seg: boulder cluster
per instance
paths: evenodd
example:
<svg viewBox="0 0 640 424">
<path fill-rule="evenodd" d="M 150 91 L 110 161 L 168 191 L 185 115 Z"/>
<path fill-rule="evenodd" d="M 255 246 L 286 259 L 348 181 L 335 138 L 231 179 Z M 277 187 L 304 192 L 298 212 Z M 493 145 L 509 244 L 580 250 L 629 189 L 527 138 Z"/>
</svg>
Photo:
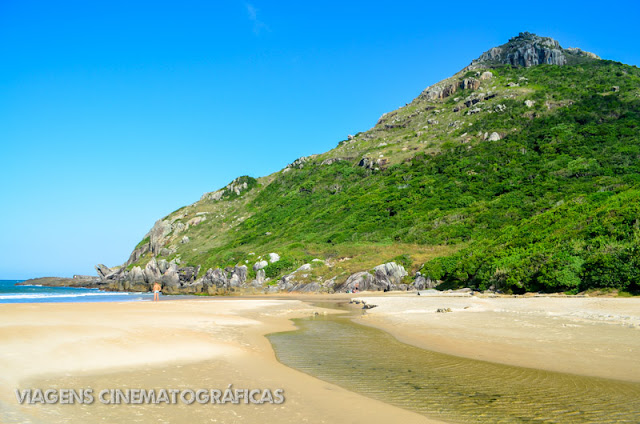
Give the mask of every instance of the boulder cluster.
<svg viewBox="0 0 640 424">
<path fill-rule="evenodd" d="M 249 268 L 245 265 L 237 265 L 232 267 L 209 269 L 199 278 L 200 267 L 179 267 L 175 261 L 157 260 L 153 258 L 142 268 L 136 265 L 130 269 L 122 267 L 112 269 L 101 264 L 95 266 L 99 277 L 89 285 L 109 290 L 147 292 L 156 281 L 160 283 L 164 294 L 220 294 L 238 291 L 262 291 L 266 293 L 287 292 L 300 292 L 349 293 L 361 291 L 373 291 L 422 290 L 435 287 L 438 283 L 417 272 L 410 284 L 404 281 L 408 274 L 404 267 L 394 262 L 385 263 L 377 266 L 370 271 L 357 272 L 349 276 L 344 283 L 336 284 L 336 277 L 323 281 L 308 281 L 312 265 L 308 263 L 274 281 L 265 277 L 265 267 L 280 260 L 280 255 L 270 252 L 268 261 L 260 259 L 251 267 L 255 273 L 254 279 L 249 279 Z"/>
</svg>

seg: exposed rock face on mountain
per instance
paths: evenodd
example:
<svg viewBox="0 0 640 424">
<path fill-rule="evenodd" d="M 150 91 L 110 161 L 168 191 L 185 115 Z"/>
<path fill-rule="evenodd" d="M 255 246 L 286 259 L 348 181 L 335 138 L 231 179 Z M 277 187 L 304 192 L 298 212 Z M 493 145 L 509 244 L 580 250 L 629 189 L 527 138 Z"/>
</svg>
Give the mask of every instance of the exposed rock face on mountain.
<svg viewBox="0 0 640 424">
<path fill-rule="evenodd" d="M 470 68 L 500 64 L 505 64 L 517 67 L 527 67 L 545 64 L 562 66 L 567 64 L 571 56 L 578 57 L 582 56 L 594 59 L 600 59 L 595 54 L 575 48 L 563 49 L 560 45 L 558 41 L 548 37 L 541 37 L 531 33 L 525 32 L 515 37 L 511 38 L 508 43 L 498 47 L 495 47 L 482 54 L 479 58 L 473 61 Z"/>
<path fill-rule="evenodd" d="M 529 67 L 544 64 L 562 66 L 580 58 L 595 59 L 601 59 L 596 55 L 577 48 L 571 48 L 563 49 L 557 41 L 549 37 L 541 37 L 528 32 L 524 32 L 510 39 L 506 44 L 490 49 L 453 77 L 437 83 L 425 89 L 419 98 L 432 101 L 448 99 L 460 90 L 479 90 L 481 81 L 490 80 L 494 75 L 489 71 L 478 71 L 475 78 L 471 77 L 459 79 L 460 75 L 466 71 L 508 65 L 516 67 Z"/>
<path fill-rule="evenodd" d="M 201 197 L 201 200 L 209 200 L 218 201 L 225 197 L 234 194 L 239 197 L 243 193 L 249 190 L 254 186 L 256 181 L 254 178 L 246 176 L 242 176 L 235 179 L 225 187 L 221 189 L 214 192 L 206 193 Z"/>
</svg>

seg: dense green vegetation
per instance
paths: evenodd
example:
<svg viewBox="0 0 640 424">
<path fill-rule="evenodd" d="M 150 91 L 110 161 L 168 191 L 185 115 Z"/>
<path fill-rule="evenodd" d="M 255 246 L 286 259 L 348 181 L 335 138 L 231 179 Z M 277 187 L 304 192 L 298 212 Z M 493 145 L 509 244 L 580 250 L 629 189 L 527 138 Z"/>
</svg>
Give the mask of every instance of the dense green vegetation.
<svg viewBox="0 0 640 424">
<path fill-rule="evenodd" d="M 451 111 L 470 90 L 440 102 L 442 110 L 437 119 L 468 119 L 462 124 L 440 125 L 451 130 L 422 134 L 422 120 L 414 125 L 377 127 L 365 134 L 367 146 L 385 145 L 374 154 L 392 159 L 378 167 L 357 166 L 362 156 L 373 154 L 373 146 L 332 164 L 321 164 L 319 159 L 271 176 L 267 185 L 245 176 L 250 189 L 258 187 L 237 209 L 248 217 L 220 235 L 216 244 L 195 253 L 184 250 L 191 263 L 204 264 L 204 268 L 252 260 L 249 252 L 277 249 L 285 254 L 282 260 L 265 268 L 268 277 L 274 278 L 319 254 L 344 246 L 407 244 L 430 246 L 461 246 L 425 264 L 412 263 L 411 252 L 387 258 L 447 283 L 444 287 L 467 286 L 483 289 L 493 287 L 510 292 L 539 291 L 580 291 L 592 288 L 611 288 L 633 292 L 640 289 L 640 70 L 610 61 L 589 60 L 572 66 L 500 67 L 492 70 L 500 97 L 484 102 L 499 107 L 472 117 Z M 417 100 L 402 111 L 409 123 L 424 117 L 417 111 L 432 110 Z M 490 142 L 481 134 L 499 132 L 503 138 Z M 335 155 L 349 148 L 349 140 L 339 144 Z M 524 99 L 535 102 L 525 106 Z M 227 201 L 239 196 L 229 194 Z"/>
</svg>

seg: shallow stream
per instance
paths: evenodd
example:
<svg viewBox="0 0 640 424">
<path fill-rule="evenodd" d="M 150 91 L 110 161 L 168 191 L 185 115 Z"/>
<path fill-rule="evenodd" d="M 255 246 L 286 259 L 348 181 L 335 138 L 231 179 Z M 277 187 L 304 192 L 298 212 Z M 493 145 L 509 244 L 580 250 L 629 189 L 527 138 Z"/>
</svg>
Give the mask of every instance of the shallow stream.
<svg viewBox="0 0 640 424">
<path fill-rule="evenodd" d="M 352 322 L 353 314 L 322 316 L 294 320 L 298 330 L 268 335 L 280 362 L 326 381 L 372 398 L 434 418 L 461 423 L 640 423 L 640 384 L 504 365 L 469 359 L 429 351 L 399 342 L 388 333 Z"/>
</svg>

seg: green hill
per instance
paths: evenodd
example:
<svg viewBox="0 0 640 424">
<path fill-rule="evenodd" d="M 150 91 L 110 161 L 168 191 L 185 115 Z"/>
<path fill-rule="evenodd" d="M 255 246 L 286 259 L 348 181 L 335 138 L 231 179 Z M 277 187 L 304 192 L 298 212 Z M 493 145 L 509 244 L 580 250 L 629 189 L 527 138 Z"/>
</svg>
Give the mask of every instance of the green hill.
<svg viewBox="0 0 640 424">
<path fill-rule="evenodd" d="M 179 270 L 193 266 L 193 279 L 201 278 L 211 269 L 248 265 L 246 282 L 257 276 L 251 266 L 275 251 L 281 258 L 264 267 L 267 287 L 305 263 L 310 265 L 296 283 L 316 283 L 328 290 L 335 289 L 352 274 L 392 260 L 410 271 L 403 281 L 410 284 L 416 271 L 449 287 L 495 288 L 510 292 L 537 291 L 576 291 L 603 287 L 637 292 L 640 280 L 640 69 L 604 59 L 578 49 L 563 49 L 556 41 L 525 33 L 490 51 L 450 78 L 428 88 L 408 105 L 382 116 L 374 127 L 340 142 L 332 151 L 299 159 L 281 171 L 259 179 L 244 176 L 159 220 L 128 261 L 120 270 L 105 270 L 100 274 L 118 273 L 120 280 L 153 262 L 164 260 Z"/>
</svg>

